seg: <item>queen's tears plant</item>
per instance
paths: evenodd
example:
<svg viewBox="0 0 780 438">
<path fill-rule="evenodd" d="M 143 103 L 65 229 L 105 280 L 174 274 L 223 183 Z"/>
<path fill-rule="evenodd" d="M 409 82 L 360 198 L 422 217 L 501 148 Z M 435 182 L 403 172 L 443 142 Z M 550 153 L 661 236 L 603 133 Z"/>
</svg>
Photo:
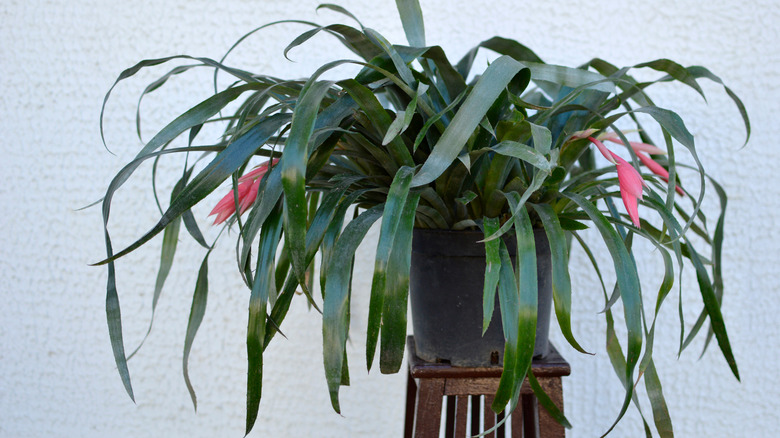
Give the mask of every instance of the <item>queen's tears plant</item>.
<svg viewBox="0 0 780 438">
<path fill-rule="evenodd" d="M 517 311 L 502 318 L 505 338 L 504 370 L 492 410 L 514 406 L 525 376 L 538 389 L 530 370 L 536 321 L 536 284 L 523 273 L 535 272 L 533 228 L 543 227 L 550 244 L 555 315 L 563 335 L 573 348 L 584 352 L 571 329 L 572 290 L 578 289 L 568 270 L 569 252 L 581 246 L 601 279 L 597 258 L 581 232 L 593 227 L 614 264 L 615 284 L 602 284 L 607 352 L 626 394 L 615 424 L 633 401 L 640 407 L 635 388 L 643 379 L 659 435 L 672 436 L 671 421 L 652 354 L 658 313 L 684 266 L 696 272 L 703 310 L 689 331 L 680 311 L 680 352 L 707 324 L 705 348 L 713 337 L 735 377 L 740 378 L 721 311 L 724 290 L 722 259 L 726 192 L 703 168 L 693 136 L 677 112 L 655 105 L 648 92 L 656 84 L 674 82 L 703 96 L 701 80 L 723 82 L 706 68 L 661 59 L 622 68 L 597 58 L 576 68 L 548 64 L 519 42 L 497 36 L 481 42 L 453 64 L 440 47 L 426 44 L 421 10 L 417 0 L 396 1 L 409 44 L 393 44 L 338 5 L 319 6 L 344 15 L 351 24 L 320 25 L 292 19 L 308 29 L 288 45 L 283 55 L 313 38 L 327 37 L 350 50 L 355 58 L 327 62 L 305 79 L 282 79 L 229 66 L 226 61 L 184 56 L 145 60 L 122 72 L 114 85 L 152 67 L 177 64 L 144 89 L 142 96 L 164 85 L 169 78 L 203 66 L 215 70 L 215 93 L 163 127 L 111 181 L 102 202 L 107 257 L 98 263 L 108 269 L 106 308 L 110 337 L 118 370 L 128 394 L 134 398 L 122 332 L 115 269 L 120 258 L 162 234 L 162 248 L 153 303 L 158 301 L 179 240 L 189 234 L 206 253 L 197 275 L 184 345 L 183 374 L 194 404 L 196 396 L 188 375 L 188 357 L 207 306 L 209 256 L 220 238 L 235 238 L 238 273 L 247 288 L 247 434 L 256 422 L 261 396 L 264 350 L 282 329 L 296 290 L 312 305 L 311 317 L 321 318 L 325 374 L 333 408 L 339 413 L 339 387 L 350 383 L 346 352 L 352 294 L 370 294 L 366 355 L 368 370 L 377 358 L 383 374 L 399 371 L 405 346 L 410 254 L 413 227 L 484 231 L 486 253 L 485 304 L 498 292 L 500 307 Z M 107 229 L 113 196 L 143 163 L 180 157 L 183 168 L 158 221 L 134 243 L 115 252 Z M 371 291 L 351 289 L 355 250 L 375 222 L 380 224 Z M 642 290 L 632 249 L 636 238 L 648 241 L 665 268 L 658 290 Z M 208 242 L 201 229 L 206 219 L 192 212 L 201 201 L 213 206 L 214 224 L 234 230 Z M 721 207 L 716 218 L 707 218 L 701 207 L 706 190 L 714 190 Z M 203 143 L 199 134 L 205 125 L 221 125 L 225 131 L 215 144 Z M 339 80 L 322 79 L 343 64 L 358 65 L 359 73 Z M 520 243 L 514 265 L 501 235 L 511 232 Z M 749 119 L 741 100 L 725 86 L 743 121 L 749 138 Z M 613 310 L 622 309 L 626 339 L 617 338 Z M 658 74 L 655 80 L 638 81 L 630 74 L 639 69 Z M 485 68 L 473 61 L 480 50 L 493 55 Z M 561 423 L 567 421 L 541 392 L 546 407 Z M 217 73 L 233 78 L 227 87 L 217 88 Z M 642 123 L 652 123 L 660 142 L 653 141 Z M 698 179 L 691 193 L 681 173 Z M 643 300 L 655 300 L 652 314 L 644 311 Z M 251 31 L 240 42 L 255 32 L 272 30 L 276 22 Z M 182 136 L 186 146 L 173 145 Z"/>
</svg>

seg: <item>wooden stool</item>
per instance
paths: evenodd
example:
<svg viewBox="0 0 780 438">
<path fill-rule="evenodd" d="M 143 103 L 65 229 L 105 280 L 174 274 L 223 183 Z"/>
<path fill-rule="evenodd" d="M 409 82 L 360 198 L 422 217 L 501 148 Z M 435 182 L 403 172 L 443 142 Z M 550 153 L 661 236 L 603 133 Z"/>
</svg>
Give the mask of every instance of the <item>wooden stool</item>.
<svg viewBox="0 0 780 438">
<path fill-rule="evenodd" d="M 492 427 L 503 418 L 503 414 L 496 415 L 490 409 L 502 372 L 502 367 L 455 367 L 448 364 L 426 362 L 416 356 L 413 336 L 408 336 L 407 341 L 409 369 L 406 406 L 405 438 L 438 438 L 442 416 L 443 396 L 447 398 L 444 436 L 461 438 L 476 435 Z M 521 390 L 520 402 L 507 422 L 486 437 L 491 438 L 502 438 L 506 436 L 506 429 L 511 427 L 511 438 L 565 438 L 565 428 L 554 420 L 537 401 L 526 378 Z M 532 366 L 533 372 L 542 387 L 563 413 L 563 395 L 560 377 L 570 375 L 570 366 L 550 344 L 550 353 L 543 359 L 534 359 Z M 485 427 L 480 430 L 480 399 L 484 399 L 483 415 Z M 467 428 L 469 416 L 471 420 L 470 432 Z M 469 400 L 471 400 L 471 409 L 469 413 Z"/>
</svg>

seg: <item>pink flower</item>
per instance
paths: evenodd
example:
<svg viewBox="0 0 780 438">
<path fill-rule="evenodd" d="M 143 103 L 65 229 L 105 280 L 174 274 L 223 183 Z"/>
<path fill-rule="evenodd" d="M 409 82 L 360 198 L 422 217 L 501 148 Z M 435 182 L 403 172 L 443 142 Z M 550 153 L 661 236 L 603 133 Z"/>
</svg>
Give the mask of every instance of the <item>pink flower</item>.
<svg viewBox="0 0 780 438">
<path fill-rule="evenodd" d="M 641 163 L 657 175 L 661 177 L 664 181 L 668 182 L 669 178 L 669 173 L 665 168 L 651 158 L 643 153 L 661 155 L 667 153 L 656 146 L 644 143 L 636 142 L 628 142 L 634 151 Z M 618 144 L 624 144 L 624 142 L 618 138 L 616 133 L 610 133 L 599 137 Z M 680 195 L 684 196 L 685 193 L 680 186 L 676 186 L 675 189 Z"/>
<path fill-rule="evenodd" d="M 592 137 L 587 137 L 611 163 L 615 163 L 618 176 L 618 181 L 622 200 L 629 216 L 635 226 L 640 227 L 638 211 L 638 200 L 642 199 L 642 193 L 644 182 L 638 171 L 629 163 L 619 156 L 614 153 L 604 146 L 602 142 Z"/>
<path fill-rule="evenodd" d="M 261 180 L 269 168 L 269 162 L 265 162 L 239 178 L 236 195 L 232 190 L 221 199 L 210 213 L 209 216 L 216 215 L 214 225 L 224 222 L 236 212 L 236 207 L 235 198 L 238 197 L 238 214 L 241 215 L 253 204 L 257 196 Z M 279 161 L 275 159 L 270 163 L 272 165 Z"/>
</svg>

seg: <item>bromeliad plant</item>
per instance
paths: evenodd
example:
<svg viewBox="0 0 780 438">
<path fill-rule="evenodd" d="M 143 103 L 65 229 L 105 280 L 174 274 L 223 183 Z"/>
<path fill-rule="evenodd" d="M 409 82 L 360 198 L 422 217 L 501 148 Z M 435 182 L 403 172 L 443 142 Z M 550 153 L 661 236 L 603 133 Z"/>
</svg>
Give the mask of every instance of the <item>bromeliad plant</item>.
<svg viewBox="0 0 780 438">
<path fill-rule="evenodd" d="M 366 355 L 369 370 L 379 347 L 379 367 L 384 374 L 399 371 L 405 344 L 412 227 L 483 230 L 486 250 L 485 304 L 498 292 L 506 341 L 503 376 L 492 408 L 497 412 L 516 402 L 521 383 L 530 373 L 536 317 L 536 290 L 533 227 L 543 227 L 551 245 L 555 312 L 562 334 L 575 349 L 585 352 L 570 329 L 571 289 L 567 258 L 575 242 L 584 250 L 599 273 L 598 263 L 580 232 L 594 226 L 614 261 L 615 283 L 611 293 L 604 286 L 607 350 L 626 393 L 616 423 L 635 398 L 635 385 L 643 376 L 658 433 L 671 436 L 671 422 L 652 357 L 656 315 L 673 286 L 675 273 L 687 263 L 695 270 L 704 309 L 691 330 L 681 331 L 680 350 L 686 347 L 709 319 L 708 344 L 713 334 L 735 377 L 740 378 L 722 317 L 722 247 L 726 193 L 703 169 L 691 134 L 678 114 L 654 104 L 646 90 L 657 83 L 677 82 L 703 95 L 699 79 L 722 82 L 704 67 L 684 67 L 666 58 L 620 69 L 598 58 L 576 68 L 546 64 L 530 49 L 513 40 L 497 37 L 482 42 L 453 65 L 440 47 L 426 45 L 418 0 L 397 0 L 409 45 L 393 45 L 341 7 L 328 4 L 319 6 L 347 15 L 357 26 L 293 21 L 311 28 L 293 40 L 284 53 L 324 32 L 353 52 L 358 59 L 328 62 L 304 80 L 284 80 L 227 66 L 224 61 L 184 56 L 146 60 L 123 72 L 114 85 L 146 68 L 174 61 L 185 61 L 148 86 L 143 95 L 160 87 L 172 76 L 203 65 L 232 76 L 235 82 L 185 112 L 159 131 L 115 177 L 102 200 L 107 256 L 100 264 L 108 267 L 107 314 L 114 355 L 127 392 L 133 397 L 122 334 L 114 271 L 116 260 L 163 233 L 162 252 L 154 298 L 156 304 L 173 259 L 181 227 L 207 250 L 196 283 L 185 342 L 183 368 L 186 383 L 195 403 L 186 361 L 206 306 L 208 258 L 217 241 L 207 242 L 191 209 L 202 201 L 213 205 L 212 191 L 228 191 L 212 210 L 216 223 L 236 230 L 238 272 L 250 291 L 248 311 L 247 433 L 257 419 L 263 372 L 263 351 L 280 331 L 295 293 L 299 290 L 322 319 L 325 374 L 334 410 L 339 411 L 338 389 L 349 382 L 345 351 L 349 331 L 352 266 L 356 249 L 373 223 L 381 223 L 370 299 Z M 175 155 L 203 154 L 199 161 L 185 159 L 183 171 L 158 222 L 136 242 L 114 254 L 107 227 L 112 196 L 142 163 Z M 639 237 L 651 242 L 666 269 L 651 314 L 645 313 L 632 244 Z M 720 213 L 712 229 L 700 207 L 707 187 L 713 187 L 720 199 Z M 200 129 L 207 124 L 223 124 L 225 133 L 216 144 L 198 145 Z M 344 63 L 361 66 L 356 76 L 336 81 L 321 79 L 323 74 Z M 614 328 L 612 308 L 621 303 L 627 336 L 624 355 Z M 474 57 L 482 48 L 498 54 L 483 71 L 473 71 Z M 501 236 L 511 232 L 521 244 L 514 267 Z M 666 150 L 655 146 L 640 122 L 656 123 Z M 659 73 L 655 81 L 637 81 L 628 73 L 641 68 Z M 688 192 L 679 170 L 697 174 L 697 193 Z M 724 86 L 743 118 L 748 136 L 750 131 L 746 110 L 733 92 Z M 694 166 L 678 163 L 680 145 Z M 547 408 L 563 423 L 563 415 L 549 402 Z M 179 136 L 187 136 L 186 147 L 172 145 Z M 232 102 L 238 108 L 230 114 L 222 114 Z M 313 286 L 317 278 L 322 292 L 318 297 Z"/>
</svg>

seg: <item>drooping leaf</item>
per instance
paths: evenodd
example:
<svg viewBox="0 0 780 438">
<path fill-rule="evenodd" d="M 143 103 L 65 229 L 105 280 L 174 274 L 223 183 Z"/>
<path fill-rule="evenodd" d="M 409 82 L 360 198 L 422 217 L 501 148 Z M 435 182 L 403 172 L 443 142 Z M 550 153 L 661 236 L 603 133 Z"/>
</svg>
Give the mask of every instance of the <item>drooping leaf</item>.
<svg viewBox="0 0 780 438">
<path fill-rule="evenodd" d="M 499 240 L 495 239 L 490 241 L 485 242 L 486 256 L 486 266 L 483 296 L 483 327 L 482 331 L 483 337 L 487 330 L 492 318 L 494 311 L 495 298 L 501 266 L 501 261 L 499 251 Z M 499 222 L 498 218 L 484 218 L 483 221 L 485 239 L 498 230 L 499 226 Z"/>
<path fill-rule="evenodd" d="M 305 245 L 307 210 L 305 198 L 306 191 L 305 186 L 306 167 L 309 154 L 308 145 L 313 133 L 320 103 L 331 86 L 330 82 L 315 82 L 307 82 L 307 87 L 301 93 L 301 97 L 294 110 L 292 123 L 283 156 L 280 162 L 282 183 L 285 198 L 284 215 L 284 227 L 286 242 L 290 250 L 291 266 L 302 287 L 307 290 L 304 280 L 304 274 L 306 269 L 305 258 Z"/>
<path fill-rule="evenodd" d="M 413 187 L 421 186 L 429 183 L 441 175 L 444 170 L 451 164 L 460 153 L 467 140 L 471 135 L 501 92 L 522 67 L 518 62 L 508 57 L 504 56 L 493 62 L 486 70 L 465 100 L 440 138 L 420 170 L 415 176 L 412 183 Z"/>
<path fill-rule="evenodd" d="M 205 314 L 208 295 L 208 257 L 212 251 L 208 251 L 200 267 L 193 296 L 185 339 L 183 356 L 182 361 L 182 369 L 184 380 L 192 400 L 194 409 L 197 410 L 197 401 L 194 389 L 190 380 L 188 364 L 189 356 L 193 342 Z"/>
<path fill-rule="evenodd" d="M 266 222 L 261 231 L 258 253 L 256 282 L 254 282 L 250 296 L 247 336 L 247 402 L 246 435 L 251 431 L 256 421 L 262 390 L 264 340 L 266 336 L 266 311 L 270 291 L 274 277 L 274 259 L 281 235 L 282 229 L 282 210 L 280 204 Z"/>
<path fill-rule="evenodd" d="M 626 361 L 625 382 L 632 382 L 635 369 L 640 355 L 642 342 L 641 309 L 641 302 L 640 285 L 635 265 L 622 239 L 606 219 L 591 202 L 580 195 L 573 193 L 565 192 L 561 194 L 575 202 L 590 218 L 600 233 L 609 251 L 614 263 L 618 286 L 623 304 L 628 341 Z M 631 401 L 633 393 L 633 385 L 629 383 L 626 387 L 626 396 L 622 409 L 615 422 L 610 428 L 611 431 L 625 413 Z"/>
<path fill-rule="evenodd" d="M 174 200 L 158 222 L 152 229 L 134 243 L 118 253 L 111 255 L 95 265 L 102 265 L 114 260 L 134 250 L 150 240 L 182 214 L 204 198 L 215 189 L 238 168 L 246 162 L 263 143 L 284 123 L 289 120 L 289 116 L 284 114 L 267 118 L 259 123 L 255 127 L 232 143 L 218 154 L 182 191 Z M 131 169 L 127 172 L 120 172 L 110 185 L 103 203 L 103 210 L 104 222 L 107 227 L 111 198 L 116 189 L 140 163 L 145 157 L 141 157 L 127 165 L 124 170 Z"/>
<path fill-rule="evenodd" d="M 396 0 L 396 4 L 408 42 L 412 47 L 425 47 L 425 34 L 423 18 L 421 8 L 418 0 Z"/>
<path fill-rule="evenodd" d="M 568 247 L 566 243 L 564 233 L 557 216 L 549 204 L 531 204 L 542 221 L 547 238 L 549 242 L 551 254 L 552 282 L 553 298 L 556 316 L 562 333 L 572 347 L 583 353 L 588 353 L 578 344 L 571 331 L 571 281 L 569 276 L 568 259 Z"/>
<path fill-rule="evenodd" d="M 347 323 L 348 313 L 349 285 L 351 278 L 351 264 L 345 261 L 351 261 L 358 246 L 373 223 L 381 216 L 383 207 L 379 205 L 365 211 L 348 224 L 334 246 L 331 262 L 326 271 L 327 278 L 325 295 L 323 303 L 323 349 L 325 373 L 332 405 L 335 411 L 340 413 L 338 394 L 342 380 L 343 360 L 348 330 Z"/>
<path fill-rule="evenodd" d="M 380 371 L 385 374 L 396 373 L 400 369 L 406 345 L 407 315 L 407 304 L 408 300 L 413 228 L 418 204 L 421 192 L 417 191 L 408 195 L 397 227 L 389 260 L 387 265 L 386 286 L 386 292 L 383 302 L 381 332 L 380 357 Z"/>
<path fill-rule="evenodd" d="M 401 167 L 395 176 L 385 203 L 383 217 L 376 254 L 369 307 L 366 346 L 366 359 L 367 369 L 371 369 L 379 335 L 385 298 L 388 292 L 387 285 L 388 265 L 396 236 L 408 195 L 414 169 L 407 167 Z"/>
</svg>

